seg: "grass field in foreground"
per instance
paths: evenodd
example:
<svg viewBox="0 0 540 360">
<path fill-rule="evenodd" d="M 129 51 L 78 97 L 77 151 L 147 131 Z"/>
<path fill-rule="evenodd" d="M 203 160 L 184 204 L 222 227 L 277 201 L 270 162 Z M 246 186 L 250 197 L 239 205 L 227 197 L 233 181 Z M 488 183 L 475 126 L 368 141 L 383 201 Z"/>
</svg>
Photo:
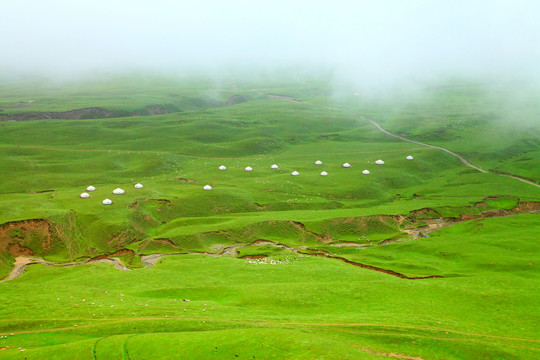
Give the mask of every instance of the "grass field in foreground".
<svg viewBox="0 0 540 360">
<path fill-rule="evenodd" d="M 397 140 L 382 133 L 367 122 L 344 111 L 319 107 L 332 101 L 324 87 L 275 82 L 270 85 L 236 82 L 220 92 L 211 92 L 207 83 L 197 85 L 156 82 L 121 81 L 117 84 L 26 90 L 11 83 L 0 106 L 10 107 L 32 95 L 34 111 L 59 111 L 96 106 L 129 111 L 157 103 L 174 105 L 182 111 L 160 115 L 106 119 L 0 122 L 0 257 L 0 278 L 8 274 L 17 255 L 31 255 L 60 263 L 124 251 L 120 259 L 133 270 L 121 272 L 108 263 L 68 267 L 29 266 L 21 277 L 0 284 L 0 336 L 0 358 L 102 359 L 189 358 L 275 358 L 382 359 L 390 357 L 433 359 L 536 359 L 539 355 L 538 277 L 540 220 L 535 213 L 473 220 L 430 233 L 428 238 L 408 239 L 396 217 L 421 208 L 441 219 L 459 218 L 463 214 L 513 209 L 526 201 L 540 201 L 540 189 L 504 176 L 477 172 L 446 153 Z M 530 148 L 539 140 L 533 131 L 515 133 L 515 138 L 503 138 L 504 126 L 495 137 L 482 137 L 482 128 L 492 127 L 481 93 L 457 89 L 445 90 L 405 107 L 334 99 L 334 106 L 368 114 L 390 130 L 467 155 L 484 167 L 500 160 L 508 172 L 536 179 L 535 170 L 529 167 L 539 158 Z M 236 257 L 203 255 L 226 245 L 248 244 L 259 239 L 297 248 L 323 251 L 341 258 L 411 276 L 439 275 L 443 278 L 409 280 L 351 265 L 336 258 L 303 255 L 267 245 L 238 248 Z M 143 267 L 139 254 L 196 252 L 200 254 L 165 256 L 152 268 Z M 330 246 L 341 243 L 376 244 L 387 239 L 410 240 L 366 248 Z M 249 101 L 229 107 L 222 103 L 237 93 Z M 88 200 L 77 197 L 89 184 L 98 188 Z M 266 96 L 270 94 L 298 97 L 302 103 Z M 425 106 L 435 117 L 415 117 Z M 31 108 L 9 108 L 3 113 L 28 112 Z M 267 254 L 270 258 L 255 260 L 237 258 Z M 522 168 L 511 159 L 530 157 Z M 126 195 L 114 196 L 113 188 L 125 188 Z M 107 196 L 113 200 L 111 207 L 100 204 Z M 140 191 L 132 187 L 138 181 L 145 185 Z M 470 144 L 473 140 L 480 144 L 474 153 Z M 206 183 L 214 186 L 212 191 L 201 190 Z M 273 162 L 281 166 L 279 170 L 269 169 Z M 340 167 L 345 161 L 353 165 L 348 169 Z M 386 165 L 373 165 L 381 157 Z M 475 110 L 484 116 L 470 117 Z M 404 160 L 410 153 L 416 160 Z"/>
<path fill-rule="evenodd" d="M 11 346 L 0 353 L 0 357 L 31 358 L 92 358 L 115 359 L 129 353 L 130 359 L 166 358 L 175 353 L 187 358 L 231 357 L 237 354 L 241 358 L 378 358 L 364 349 L 380 353 L 392 352 L 425 358 L 532 359 L 539 355 L 537 333 L 538 264 L 540 260 L 536 235 L 540 230 L 538 216 L 522 215 L 510 218 L 486 219 L 472 225 L 462 224 L 438 232 L 428 239 L 358 251 L 361 257 L 376 257 L 404 272 L 410 264 L 423 265 L 446 276 L 442 279 L 406 280 L 355 267 L 336 260 L 281 254 L 276 259 L 292 259 L 288 264 L 277 265 L 251 264 L 241 259 L 190 255 L 165 257 L 153 268 L 121 272 L 106 264 L 92 265 L 69 268 L 53 268 L 35 265 L 21 278 L 2 284 L 1 334 L 15 333 L 1 340 L 0 346 Z"/>
</svg>

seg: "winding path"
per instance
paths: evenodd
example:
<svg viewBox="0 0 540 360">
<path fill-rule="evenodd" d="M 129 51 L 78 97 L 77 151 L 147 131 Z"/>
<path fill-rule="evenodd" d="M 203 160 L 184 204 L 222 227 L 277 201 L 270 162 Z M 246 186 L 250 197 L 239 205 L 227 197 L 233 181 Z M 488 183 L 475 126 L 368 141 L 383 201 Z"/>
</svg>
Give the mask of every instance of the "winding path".
<svg viewBox="0 0 540 360">
<path fill-rule="evenodd" d="M 39 264 L 47 266 L 58 267 L 70 267 L 98 263 L 110 263 L 114 265 L 118 270 L 127 271 L 132 270 L 123 265 L 122 261 L 116 257 L 106 258 L 108 259 L 91 260 L 79 262 L 60 263 L 50 262 L 45 260 L 41 258 L 20 256 L 15 259 L 14 268 L 8 276 L 0 281 L 0 283 L 15 279 L 22 275 L 27 267 L 31 265 Z"/>
<path fill-rule="evenodd" d="M 536 183 L 513 174 L 508 174 L 498 173 L 493 171 L 485 170 L 479 167 L 474 165 L 466 159 L 460 155 L 452 151 L 445 148 L 420 142 L 416 141 L 400 136 L 389 131 L 383 128 L 380 124 L 376 122 L 372 119 L 364 115 L 359 114 L 345 109 L 338 108 L 322 105 L 315 105 L 331 110 L 335 110 L 345 112 L 354 116 L 360 118 L 369 122 L 373 125 L 380 131 L 387 135 L 394 137 L 400 140 L 443 151 L 449 154 L 458 158 L 463 164 L 480 172 L 494 174 L 511 178 L 534 186 L 540 188 L 540 185 Z"/>
</svg>

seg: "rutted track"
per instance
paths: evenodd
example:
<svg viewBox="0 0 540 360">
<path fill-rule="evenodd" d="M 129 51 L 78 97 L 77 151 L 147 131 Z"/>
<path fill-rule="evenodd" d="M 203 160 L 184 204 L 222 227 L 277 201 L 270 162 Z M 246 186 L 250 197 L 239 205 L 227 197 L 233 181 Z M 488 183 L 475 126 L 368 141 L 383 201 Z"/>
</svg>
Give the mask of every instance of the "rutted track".
<svg viewBox="0 0 540 360">
<path fill-rule="evenodd" d="M 416 214 L 428 211 L 435 213 L 438 217 L 433 219 L 427 218 L 419 219 L 426 224 L 421 227 L 412 226 L 399 229 L 403 233 L 407 233 L 410 237 L 406 239 L 397 239 L 391 238 L 380 242 L 376 245 L 349 243 L 351 242 L 340 243 L 332 242 L 334 240 L 312 232 L 308 232 L 316 236 L 323 243 L 330 243 L 329 246 L 342 247 L 348 247 L 352 246 L 360 248 L 387 244 L 392 242 L 414 240 L 425 237 L 428 233 L 465 222 L 487 218 L 507 217 L 522 214 L 540 214 L 540 202 L 520 202 L 517 206 L 511 209 L 489 209 L 476 214 L 463 214 L 459 217 L 441 217 L 434 209 L 423 209 L 411 211 L 408 215 L 398 215 L 400 222 L 407 219 L 414 223 Z M 216 245 L 208 251 L 202 252 L 185 252 L 159 253 L 144 255 L 139 255 L 142 263 L 147 267 L 153 267 L 162 257 L 177 255 L 205 255 L 213 257 L 238 257 L 237 249 L 253 246 L 271 246 L 279 248 L 304 256 L 313 256 L 324 257 L 341 261 L 351 265 L 409 280 L 436 278 L 443 278 L 439 275 L 434 275 L 419 277 L 411 277 L 395 271 L 352 261 L 343 257 L 335 256 L 327 250 L 315 249 L 310 249 L 306 247 L 294 248 L 284 244 L 263 239 L 259 239 L 250 243 L 227 245 Z M 12 272 L 0 282 L 15 279 L 23 274 L 27 266 L 38 264 L 59 267 L 66 267 L 99 263 L 112 263 L 117 269 L 125 271 L 130 269 L 125 266 L 117 256 L 123 251 L 118 249 L 116 252 L 99 256 L 88 260 L 79 262 L 59 263 L 50 262 L 37 257 L 21 256 L 16 258 Z M 307 231 L 302 223 L 295 223 L 295 226 Z M 485 206 L 484 202 L 479 202 L 473 207 Z"/>
<path fill-rule="evenodd" d="M 12 280 L 22 275 L 27 267 L 33 265 L 39 264 L 47 266 L 58 267 L 71 267 L 75 266 L 92 264 L 97 263 L 109 263 L 113 264 L 116 269 L 124 271 L 129 271 L 130 269 L 124 266 L 121 261 L 117 258 L 112 257 L 110 258 L 94 260 L 90 260 L 81 262 L 57 263 L 47 261 L 41 258 L 33 257 L 16 257 L 14 264 L 14 268 L 8 276 L 0 281 L 1 282 Z"/>
<path fill-rule="evenodd" d="M 258 240 L 249 244 L 241 244 L 224 247 L 219 253 L 187 253 L 155 254 L 141 256 L 141 261 L 148 267 L 154 266 L 162 257 L 175 255 L 198 254 L 203 254 L 216 257 L 223 256 L 237 257 L 236 250 L 242 248 L 253 246 L 258 246 L 262 245 L 278 247 L 304 256 L 311 256 L 324 257 L 341 261 L 351 265 L 374 271 L 380 272 L 385 274 L 395 276 L 404 279 L 413 280 L 435 278 L 443 278 L 439 275 L 434 275 L 419 277 L 410 277 L 394 271 L 365 264 L 352 261 L 342 257 L 332 255 L 325 251 L 293 248 L 286 245 L 266 240 Z"/>
<path fill-rule="evenodd" d="M 352 261 L 338 256 L 334 256 L 329 253 L 324 251 L 312 250 L 306 248 L 300 249 L 291 247 L 283 244 L 261 239 L 248 244 L 240 244 L 223 247 L 216 252 L 195 252 L 159 253 L 140 256 L 142 263 L 147 267 L 152 267 L 162 258 L 167 256 L 184 255 L 205 255 L 215 257 L 220 257 L 224 256 L 233 257 L 237 257 L 237 249 L 253 246 L 259 246 L 263 245 L 281 248 L 303 256 L 313 256 L 324 257 L 341 261 L 351 265 L 409 280 L 413 280 L 435 278 L 443 278 L 439 275 L 433 275 L 421 277 L 410 277 L 394 271 Z M 50 262 L 40 258 L 32 257 L 17 257 L 14 264 L 15 267 L 9 275 L 4 279 L 0 281 L 1 282 L 12 280 L 22 275 L 27 267 L 31 265 L 40 264 L 47 266 L 60 267 L 68 267 L 98 263 L 111 263 L 118 269 L 124 271 L 131 270 L 125 267 L 119 259 L 114 257 L 80 262 L 60 263 Z"/>
<path fill-rule="evenodd" d="M 462 156 L 448 149 L 441 147 L 420 142 L 403 137 L 393 133 L 385 129 L 378 123 L 372 119 L 364 115 L 359 114 L 345 109 L 332 107 L 324 105 L 320 105 L 310 104 L 310 105 L 322 107 L 331 110 L 335 110 L 345 112 L 354 116 L 360 118 L 369 122 L 373 125 L 380 131 L 385 134 L 401 140 L 426 147 L 443 151 L 457 158 L 465 165 L 480 172 L 494 174 L 511 178 L 534 186 L 540 188 L 540 184 L 534 182 L 513 174 L 506 174 L 488 170 L 485 170 L 473 164 Z M 277 99 L 282 99 L 299 103 L 305 103 L 303 102 L 291 97 L 273 97 Z"/>
<path fill-rule="evenodd" d="M 345 111 L 351 114 L 366 120 L 373 124 L 377 129 L 386 134 L 397 138 L 403 141 L 414 143 L 416 144 L 443 151 L 458 158 L 463 164 L 476 170 L 483 173 L 487 173 L 496 174 L 501 176 L 505 176 L 534 186 L 540 188 L 539 184 L 533 182 L 513 174 L 503 174 L 483 169 L 470 163 L 469 161 L 460 155 L 445 148 L 416 141 L 408 139 L 390 132 L 381 127 L 378 123 L 371 119 L 365 116 L 348 111 Z"/>
</svg>

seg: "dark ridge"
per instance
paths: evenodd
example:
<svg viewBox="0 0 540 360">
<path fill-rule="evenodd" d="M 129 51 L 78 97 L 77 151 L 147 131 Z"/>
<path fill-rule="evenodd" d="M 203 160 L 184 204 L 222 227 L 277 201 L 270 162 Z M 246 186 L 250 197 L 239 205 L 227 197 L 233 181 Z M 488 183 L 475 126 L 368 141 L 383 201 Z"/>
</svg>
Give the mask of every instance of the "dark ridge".
<svg viewBox="0 0 540 360">
<path fill-rule="evenodd" d="M 411 280 L 429 279 L 434 278 L 443 278 L 443 276 L 438 275 L 434 275 L 415 277 L 409 277 L 403 274 L 394 271 L 360 263 L 352 261 L 342 257 L 332 256 L 325 254 L 315 253 L 317 254 L 308 254 L 321 257 L 326 257 L 339 260 L 351 265 L 359 267 L 370 270 L 375 271 L 394 276 L 404 279 Z"/>
<path fill-rule="evenodd" d="M 242 96 L 240 95 L 234 95 L 230 97 L 226 103 L 227 106 L 230 106 L 242 103 L 249 101 Z"/>
<path fill-rule="evenodd" d="M 92 107 L 80 109 L 76 109 L 63 112 L 27 112 L 11 114 L 0 114 L 0 121 L 21 121 L 44 120 L 52 119 L 65 120 L 96 119 L 112 118 L 138 116 L 149 116 L 173 113 L 182 111 L 172 104 L 167 104 L 163 105 L 159 104 L 151 104 L 141 109 L 137 109 L 133 111 L 117 110 L 111 110 L 99 107 Z"/>
<path fill-rule="evenodd" d="M 112 257 L 124 256 L 129 255 L 135 255 L 134 251 L 127 249 L 121 249 L 114 252 L 106 254 L 99 255 L 91 258 L 86 261 L 92 261 L 105 259 L 109 259 Z"/>
<path fill-rule="evenodd" d="M 262 254 L 258 254 L 256 255 L 245 255 L 238 258 L 241 259 L 258 259 L 267 258 L 268 256 L 269 255 Z"/>
</svg>

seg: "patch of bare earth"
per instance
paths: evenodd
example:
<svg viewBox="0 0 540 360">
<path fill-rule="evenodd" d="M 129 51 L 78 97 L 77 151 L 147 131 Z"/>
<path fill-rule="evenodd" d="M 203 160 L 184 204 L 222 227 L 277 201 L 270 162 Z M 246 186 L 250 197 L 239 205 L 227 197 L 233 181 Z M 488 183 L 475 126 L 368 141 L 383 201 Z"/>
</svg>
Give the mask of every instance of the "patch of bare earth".
<svg viewBox="0 0 540 360">
<path fill-rule="evenodd" d="M 109 254 L 103 254 L 89 259 L 89 261 L 99 260 L 106 259 L 110 259 L 113 257 L 126 256 L 135 255 L 134 251 L 127 249 L 121 249 Z"/>
<path fill-rule="evenodd" d="M 4 252 L 13 257 L 20 256 L 32 256 L 36 250 L 47 250 L 52 244 L 52 233 L 50 223 L 43 219 L 31 219 L 27 220 L 8 222 L 0 225 L 0 253 Z M 35 239 L 39 239 L 39 245 L 40 249 L 32 249 L 28 247 L 30 244 L 30 238 Z M 33 246 L 38 245 L 33 239 Z"/>
<path fill-rule="evenodd" d="M 411 356 L 392 352 L 386 353 L 377 352 L 367 348 L 361 346 L 355 345 L 354 346 L 367 353 L 376 355 L 398 359 L 407 360 L 423 360 L 423 358 L 419 357 Z"/>
<path fill-rule="evenodd" d="M 175 180 L 188 183 L 195 183 L 196 181 L 191 179 L 183 178 L 175 178 Z"/>
<path fill-rule="evenodd" d="M 245 255 L 238 258 L 242 259 L 262 259 L 268 257 L 268 255 L 262 254 L 259 254 L 255 255 Z"/>
<path fill-rule="evenodd" d="M 520 202 L 517 206 L 512 209 L 493 209 L 485 210 L 477 214 L 462 214 L 458 217 L 443 217 L 433 209 L 426 208 L 418 210 L 411 211 L 406 218 L 412 224 L 399 229 L 410 235 L 412 239 L 425 238 L 430 232 L 468 221 L 479 219 L 505 217 L 521 214 L 540 214 L 540 202 Z M 476 203 L 473 207 L 476 209 L 482 209 L 487 207 L 484 201 Z M 381 244 L 393 242 L 391 238 L 380 243 Z M 424 224 L 421 226 L 417 226 L 420 221 Z M 435 216 L 438 218 L 430 218 L 425 216 Z M 397 241 L 403 241 L 407 239 L 400 239 Z"/>
</svg>

